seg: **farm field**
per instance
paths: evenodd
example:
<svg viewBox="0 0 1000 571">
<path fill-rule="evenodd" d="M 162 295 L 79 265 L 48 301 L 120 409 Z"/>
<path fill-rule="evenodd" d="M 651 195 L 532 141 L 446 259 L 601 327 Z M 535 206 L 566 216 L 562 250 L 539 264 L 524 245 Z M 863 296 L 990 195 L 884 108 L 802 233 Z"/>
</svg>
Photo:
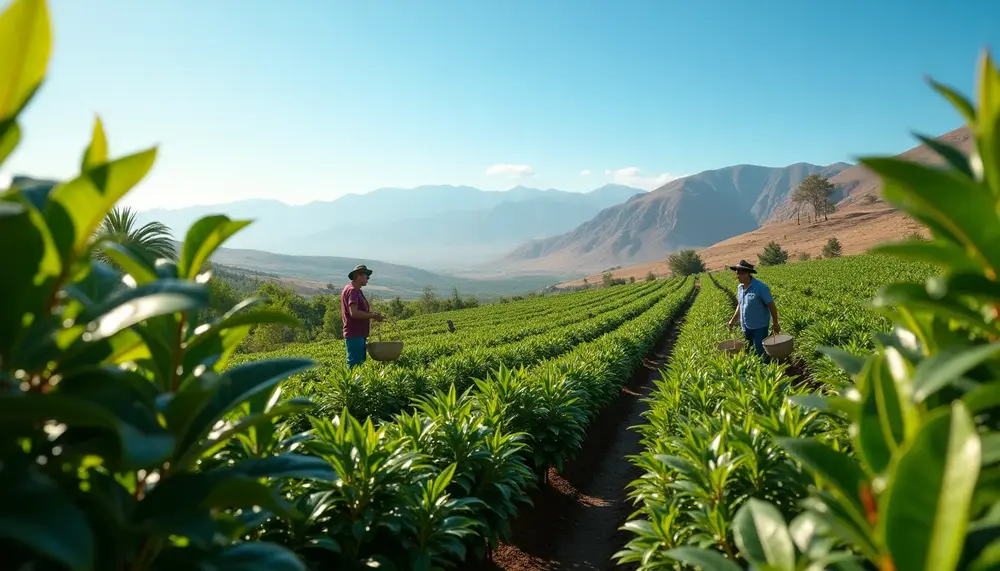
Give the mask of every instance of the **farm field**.
<svg viewBox="0 0 1000 571">
<path fill-rule="evenodd" d="M 735 308 L 736 277 L 729 271 L 597 289 L 416 317 L 399 323 L 395 332 L 406 343 L 402 357 L 394 363 L 368 362 L 348 373 L 342 341 L 291 345 L 279 352 L 238 355 L 232 366 L 265 358 L 308 357 L 319 366 L 286 381 L 284 395 L 307 397 L 314 403 L 312 428 L 343 450 L 338 460 L 347 498 L 362 492 L 391 503 L 356 515 L 336 510 L 343 532 L 330 534 L 338 545 L 350 544 L 355 557 L 397 559 L 409 540 L 405 532 L 393 533 L 389 505 L 415 501 L 424 472 L 395 473 L 404 458 L 421 458 L 431 473 L 450 475 L 444 487 L 464 508 L 467 527 L 448 531 L 462 549 L 440 555 L 435 564 L 489 559 L 489 568 L 537 569 L 569 564 L 611 569 L 615 552 L 623 565 L 644 561 L 649 569 L 670 563 L 663 553 L 673 545 L 701 545 L 735 557 L 732 518 L 747 497 L 769 499 L 791 519 L 810 481 L 770 439 L 774 433 L 846 443 L 845 426 L 832 417 L 795 406 L 785 397 L 819 394 L 850 379 L 816 348 L 827 345 L 858 355 L 872 352 L 874 332 L 890 330 L 890 321 L 867 306 L 879 287 L 894 280 L 921 281 L 935 274 L 933 266 L 877 255 L 863 255 L 763 268 L 757 276 L 773 290 L 784 332 L 794 335 L 796 350 L 787 364 L 767 364 L 752 355 L 724 356 L 714 346 L 736 335 L 724 326 Z M 386 532 L 350 538 L 357 516 L 385 526 Z M 337 429 L 366 419 L 373 423 L 366 431 Z M 367 455 L 352 457 L 346 450 L 361 446 Z M 310 429 L 310 421 L 298 418 L 295 430 Z M 376 488 L 364 490 L 365 478 L 375 477 Z"/>
</svg>

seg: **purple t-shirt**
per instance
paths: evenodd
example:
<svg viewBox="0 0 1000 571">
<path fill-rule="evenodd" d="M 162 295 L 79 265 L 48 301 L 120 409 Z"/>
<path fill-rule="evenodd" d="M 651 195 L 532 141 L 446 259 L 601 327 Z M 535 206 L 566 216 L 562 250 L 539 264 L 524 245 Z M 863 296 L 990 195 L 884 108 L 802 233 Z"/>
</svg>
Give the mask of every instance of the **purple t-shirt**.
<svg viewBox="0 0 1000 571">
<path fill-rule="evenodd" d="M 343 289 L 341 293 L 341 306 L 343 326 L 343 334 L 344 338 L 357 337 L 368 337 L 370 332 L 370 320 L 366 319 L 358 319 L 350 317 L 349 306 L 352 303 L 356 303 L 358 308 L 365 312 L 369 311 L 369 306 L 367 301 L 360 288 L 356 288 L 352 283 L 348 283 Z"/>
</svg>

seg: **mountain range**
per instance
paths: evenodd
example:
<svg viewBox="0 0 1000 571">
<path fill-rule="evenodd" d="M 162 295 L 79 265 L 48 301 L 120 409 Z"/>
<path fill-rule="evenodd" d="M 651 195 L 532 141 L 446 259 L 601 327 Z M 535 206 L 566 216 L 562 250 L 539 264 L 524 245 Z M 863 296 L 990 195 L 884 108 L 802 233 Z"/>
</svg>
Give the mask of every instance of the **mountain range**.
<svg viewBox="0 0 1000 571">
<path fill-rule="evenodd" d="M 235 218 L 252 219 L 256 221 L 234 237 L 228 245 L 234 248 L 257 249 L 284 254 L 374 259 L 441 270 L 462 271 L 500 257 L 527 240 L 554 236 L 572 229 L 608 208 L 646 191 L 622 185 L 606 185 L 589 192 L 581 193 L 518 186 L 505 191 L 487 191 L 465 186 L 423 186 L 409 189 L 384 187 L 361 195 L 350 194 L 331 201 L 317 201 L 302 205 L 290 205 L 274 200 L 247 200 L 218 205 L 199 205 L 177 209 L 155 209 L 138 213 L 141 222 L 157 220 L 169 226 L 177 237 L 181 237 L 195 220 L 205 215 L 220 212 Z"/>
</svg>

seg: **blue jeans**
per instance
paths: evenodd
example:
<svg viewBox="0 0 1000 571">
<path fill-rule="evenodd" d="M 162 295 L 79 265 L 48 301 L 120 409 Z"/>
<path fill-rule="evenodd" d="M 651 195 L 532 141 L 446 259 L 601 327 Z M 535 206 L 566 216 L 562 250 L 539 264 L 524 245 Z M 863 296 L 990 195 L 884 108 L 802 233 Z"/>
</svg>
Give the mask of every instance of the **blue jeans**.
<svg viewBox="0 0 1000 571">
<path fill-rule="evenodd" d="M 347 356 L 347 364 L 349 369 L 361 364 L 366 360 L 366 337 L 350 337 L 345 339 L 345 343 Z"/>
<path fill-rule="evenodd" d="M 770 327 L 766 326 L 762 328 L 750 329 L 744 329 L 743 331 L 745 339 L 752 344 L 754 350 L 757 355 L 766 358 L 766 354 L 764 350 L 762 342 L 767 336 L 769 328 Z"/>
</svg>

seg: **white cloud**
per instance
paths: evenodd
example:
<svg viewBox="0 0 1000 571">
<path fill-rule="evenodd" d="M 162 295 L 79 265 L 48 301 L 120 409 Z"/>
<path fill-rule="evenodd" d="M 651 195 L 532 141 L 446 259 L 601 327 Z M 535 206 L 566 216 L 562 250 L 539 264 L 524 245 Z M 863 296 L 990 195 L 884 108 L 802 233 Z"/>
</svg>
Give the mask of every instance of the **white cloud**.
<svg viewBox="0 0 1000 571">
<path fill-rule="evenodd" d="M 580 171 L 580 176 L 584 176 L 585 177 L 590 176 L 592 175 L 592 171 L 588 169 L 587 169 Z"/>
<path fill-rule="evenodd" d="M 606 170 L 605 175 L 609 176 L 615 183 L 630 186 L 647 190 L 653 190 L 660 187 L 669 182 L 683 177 L 668 173 L 664 173 L 657 175 L 647 176 L 643 176 L 640 169 L 636 167 L 627 167 L 615 170 Z"/>
<path fill-rule="evenodd" d="M 501 176 L 515 179 L 528 178 L 535 175 L 534 169 L 529 165 L 523 164 L 519 165 L 513 164 L 494 164 L 486 169 L 487 176 Z"/>
</svg>

